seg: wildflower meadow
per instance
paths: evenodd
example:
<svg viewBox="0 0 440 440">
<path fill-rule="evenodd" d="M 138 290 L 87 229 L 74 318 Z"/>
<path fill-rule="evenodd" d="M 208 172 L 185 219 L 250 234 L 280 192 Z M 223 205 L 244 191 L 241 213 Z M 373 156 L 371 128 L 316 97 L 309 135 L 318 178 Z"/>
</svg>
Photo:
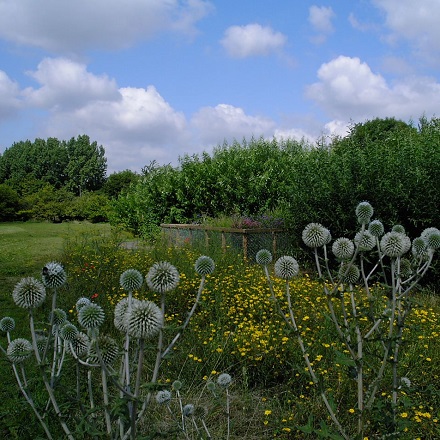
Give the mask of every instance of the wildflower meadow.
<svg viewBox="0 0 440 440">
<path fill-rule="evenodd" d="M 16 438 L 62 438 L 279 439 L 318 438 L 341 439 L 435 439 L 440 437 L 440 301 L 420 283 L 440 247 L 440 230 L 431 228 L 412 240 L 397 226 L 387 225 L 386 230 L 371 216 L 370 205 L 363 202 L 353 216 L 361 234 L 352 239 L 332 237 L 324 226 L 314 223 L 305 227 L 302 238 L 309 251 L 277 258 L 263 248 L 254 262 L 246 260 L 236 249 L 210 251 L 187 243 L 174 247 L 161 240 L 126 250 L 117 237 L 70 237 L 59 262 L 47 262 L 40 277 L 23 277 L 10 294 L 15 305 L 25 310 L 30 326 L 17 325 L 12 314 L 0 317 L 0 348 L 10 373 L 4 381 L 15 381 L 35 423 L 15 431 Z"/>
</svg>

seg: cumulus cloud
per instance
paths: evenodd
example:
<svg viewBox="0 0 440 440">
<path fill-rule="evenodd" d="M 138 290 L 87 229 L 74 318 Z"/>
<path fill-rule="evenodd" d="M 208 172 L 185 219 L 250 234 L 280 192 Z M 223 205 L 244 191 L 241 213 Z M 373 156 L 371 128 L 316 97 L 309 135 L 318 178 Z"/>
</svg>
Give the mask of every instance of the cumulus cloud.
<svg viewBox="0 0 440 440">
<path fill-rule="evenodd" d="M 119 96 L 117 88 L 116 82 L 105 75 L 97 76 L 87 71 L 86 65 L 64 58 L 45 58 L 38 66 L 37 70 L 33 72 L 28 72 L 28 75 L 38 82 L 41 87 L 35 89 L 30 87 L 24 91 L 30 105 L 50 109 L 55 108 L 59 109 L 74 108 L 82 106 L 91 101 L 96 101 L 117 100 Z"/>
<path fill-rule="evenodd" d="M 181 32 L 188 35 L 194 34 L 196 22 L 212 10 L 212 4 L 205 0 L 124 0 L 78 0 L 65 2 L 57 0 L 19 0 L 2 0 L 0 4 L 0 37 L 17 43 L 38 47 L 57 53 L 76 53 L 92 48 L 118 49 L 126 47 L 139 40 L 146 39 L 157 33 L 169 30 Z"/>
<path fill-rule="evenodd" d="M 20 89 L 18 84 L 10 79 L 6 73 L 0 70 L 0 123 L 4 120 L 14 116 L 20 107 Z"/>
<path fill-rule="evenodd" d="M 334 31 L 332 19 L 336 16 L 331 7 L 324 7 L 326 6 L 319 7 L 314 5 L 309 8 L 309 22 L 317 34 L 311 39 L 316 43 L 320 44 L 320 43 L 324 42 L 328 35 L 330 35 Z"/>
<path fill-rule="evenodd" d="M 345 121 L 354 120 L 359 121 L 376 117 L 396 117 L 406 120 L 419 118 L 422 114 L 434 115 L 437 110 L 440 99 L 440 85 L 434 78 L 412 76 L 396 81 L 391 86 L 381 75 L 373 73 L 369 66 L 358 58 L 340 56 L 335 59 L 322 65 L 318 71 L 319 81 L 309 86 L 306 91 L 307 97 L 313 100 L 335 120 L 328 128 L 342 127 Z"/>
<path fill-rule="evenodd" d="M 388 36 L 388 41 L 392 43 L 400 39 L 405 39 L 412 45 L 414 49 L 421 52 L 421 55 L 435 59 L 433 52 L 440 52 L 440 2 L 437 0 L 420 0 L 416 2 L 412 0 L 373 0 L 373 3 L 385 13 L 386 17 L 386 24 L 391 32 Z"/>
<path fill-rule="evenodd" d="M 276 32 L 269 27 L 264 27 L 259 24 L 254 23 L 243 26 L 230 26 L 225 32 L 221 43 L 230 56 L 236 58 L 244 58 L 252 56 L 265 56 L 278 51 L 286 44 L 287 37 L 280 32 Z"/>
<path fill-rule="evenodd" d="M 230 141 L 234 139 L 241 141 L 243 137 L 249 140 L 252 136 L 257 137 L 264 135 L 272 134 L 275 126 L 275 122 L 268 118 L 260 116 L 251 116 L 246 114 L 242 108 L 231 106 L 233 105 L 221 104 L 214 107 L 205 107 L 201 109 L 192 117 L 191 122 L 192 127 L 197 131 L 201 143 L 206 146 L 216 146 L 224 140 Z"/>
</svg>

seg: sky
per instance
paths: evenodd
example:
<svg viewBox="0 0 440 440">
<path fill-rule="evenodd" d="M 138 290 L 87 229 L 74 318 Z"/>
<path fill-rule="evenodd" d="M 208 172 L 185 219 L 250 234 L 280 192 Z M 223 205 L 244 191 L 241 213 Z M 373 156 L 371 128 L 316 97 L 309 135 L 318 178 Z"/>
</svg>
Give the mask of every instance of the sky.
<svg viewBox="0 0 440 440">
<path fill-rule="evenodd" d="M 417 124 L 420 117 L 438 117 L 440 102 L 440 0 L 330 0 L 321 2 L 301 0 L 0 0 L 0 153 L 20 141 L 52 137 L 65 140 L 85 134 L 105 148 L 109 174 L 128 169 L 137 172 L 152 162 L 178 166 L 179 157 L 213 151 L 216 146 L 252 138 L 308 140 L 311 144 L 320 139 L 346 135 L 351 124 L 378 118 L 392 117 Z"/>
</svg>

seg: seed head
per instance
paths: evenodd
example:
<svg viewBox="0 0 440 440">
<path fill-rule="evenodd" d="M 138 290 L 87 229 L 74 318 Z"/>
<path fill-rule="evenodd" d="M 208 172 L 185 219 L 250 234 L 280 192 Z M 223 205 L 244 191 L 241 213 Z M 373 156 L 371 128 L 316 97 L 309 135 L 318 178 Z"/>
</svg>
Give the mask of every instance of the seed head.
<svg viewBox="0 0 440 440">
<path fill-rule="evenodd" d="M 223 373 L 219 375 L 217 379 L 217 383 L 220 387 L 225 388 L 226 388 L 231 384 L 232 380 L 231 376 L 227 373 Z"/>
<path fill-rule="evenodd" d="M 177 285 L 179 281 L 180 277 L 179 273 L 175 267 L 168 262 L 164 261 L 154 264 L 150 269 L 146 277 L 146 281 L 149 288 L 155 292 L 164 293 L 173 290 Z"/>
<path fill-rule="evenodd" d="M 129 291 L 133 291 L 138 289 L 142 286 L 143 282 L 143 276 L 138 270 L 134 269 L 128 269 L 121 274 L 120 279 L 120 284 L 124 290 Z"/>
<path fill-rule="evenodd" d="M 322 225 L 318 223 L 309 223 L 305 228 L 302 233 L 302 238 L 307 247 L 316 248 L 326 245 L 330 241 L 331 237 L 329 230 Z"/>
<path fill-rule="evenodd" d="M 31 342 L 26 339 L 22 338 L 18 338 L 11 341 L 8 346 L 7 351 L 7 356 L 12 363 L 18 363 L 22 362 L 27 359 L 32 355 L 33 349 Z"/>
<path fill-rule="evenodd" d="M 266 249 L 262 249 L 258 251 L 256 255 L 256 260 L 257 264 L 259 264 L 265 266 L 271 263 L 272 261 L 272 255 L 270 251 Z"/>
<path fill-rule="evenodd" d="M 213 259 L 207 256 L 201 256 L 196 260 L 195 265 L 195 271 L 200 275 L 205 275 L 213 273 L 213 272 L 215 268 L 215 264 Z"/>
<path fill-rule="evenodd" d="M 15 287 L 12 294 L 14 302 L 20 307 L 27 309 L 30 309 L 38 307 L 43 303 L 46 297 L 46 291 L 44 285 L 39 281 L 32 277 L 28 277 L 22 279 Z"/>
<path fill-rule="evenodd" d="M 67 277 L 63 267 L 60 263 L 55 262 L 51 262 L 46 264 L 46 265 L 42 270 L 42 277 L 43 283 L 46 287 L 51 288 L 56 288 L 60 287 L 66 283 Z"/>
<path fill-rule="evenodd" d="M 293 257 L 289 256 L 281 256 L 275 263 L 274 270 L 277 277 L 287 280 L 292 278 L 297 275 L 298 275 L 299 271 L 299 266 L 297 261 Z"/>
</svg>

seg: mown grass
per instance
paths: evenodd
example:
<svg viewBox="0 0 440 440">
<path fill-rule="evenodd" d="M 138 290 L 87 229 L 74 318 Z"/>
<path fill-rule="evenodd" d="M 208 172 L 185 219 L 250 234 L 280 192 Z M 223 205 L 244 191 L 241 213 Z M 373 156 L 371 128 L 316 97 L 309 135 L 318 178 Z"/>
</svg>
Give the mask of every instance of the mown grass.
<svg viewBox="0 0 440 440">
<path fill-rule="evenodd" d="M 317 389 L 311 382 L 296 341 L 274 309 L 261 267 L 244 262 L 241 255 L 230 250 L 211 255 L 216 262 L 216 271 L 207 277 L 206 288 L 193 320 L 171 355 L 161 367 L 160 383 L 166 388 L 177 378 L 183 382 L 182 392 L 185 402 L 203 406 L 208 410 L 207 423 L 212 429 L 213 438 L 225 438 L 225 416 L 220 397 L 212 399 L 206 385 L 223 372 L 228 372 L 234 379 L 231 389 L 231 439 L 287 439 L 310 438 L 298 427 L 310 424 L 317 428 L 321 420 L 329 423 Z M 193 266 L 195 260 L 205 251 L 187 246 L 176 248 L 159 242 L 155 247 L 142 247 L 131 250 L 121 248 L 120 239 L 111 236 L 108 229 L 84 230 L 79 228 L 63 236 L 64 247 L 52 247 L 52 255 L 44 254 L 32 270 L 38 274 L 42 263 L 58 259 L 65 265 L 70 281 L 61 296 L 61 306 L 67 311 L 72 322 L 76 322 L 74 305 L 78 297 L 87 296 L 105 308 L 107 317 L 103 331 L 119 337 L 112 324 L 112 308 L 125 294 L 119 283 L 119 275 L 128 268 L 135 268 L 145 275 L 154 262 L 166 260 L 178 267 L 181 277 L 178 288 L 167 296 L 166 339 L 171 340 L 177 327 L 182 324 L 194 300 L 199 281 Z M 399 390 L 403 403 L 399 410 L 401 425 L 406 429 L 399 438 L 406 439 L 439 439 L 440 375 L 440 300 L 427 293 L 419 293 L 416 298 L 419 304 L 414 310 L 406 333 L 401 374 L 411 378 L 412 388 Z M 353 392 L 354 385 L 344 365 L 337 365 L 335 352 L 342 349 L 325 315 L 325 301 L 320 283 L 304 273 L 292 283 L 292 292 L 301 333 L 310 351 L 309 355 L 326 387 L 331 390 L 339 415 L 345 424 L 357 423 L 352 411 L 356 403 Z M 37 423 L 34 428 L 25 423 L 30 413 L 18 392 L 7 364 L 3 362 L 1 366 L 5 386 L 2 391 L 0 432 L 12 438 L 37 438 L 40 432 Z M 141 430 L 143 436 L 155 429 L 167 438 L 181 438 L 173 430 L 173 421 L 154 405 Z M 380 438 L 387 416 L 388 388 L 384 387 L 381 399 L 383 406 L 376 409 L 368 427 L 369 439 Z M 144 286 L 134 296 L 159 302 L 157 296 Z M 155 348 L 152 344 L 151 355 L 146 355 L 146 376 L 150 370 Z M 275 282 L 277 296 L 282 297 L 283 287 L 282 282 Z M 30 235 L 22 235 L 21 246 L 26 249 L 25 241 L 32 240 Z M 61 225 L 43 225 L 49 229 Z M 12 269 L 8 277 L 17 276 Z"/>
</svg>

